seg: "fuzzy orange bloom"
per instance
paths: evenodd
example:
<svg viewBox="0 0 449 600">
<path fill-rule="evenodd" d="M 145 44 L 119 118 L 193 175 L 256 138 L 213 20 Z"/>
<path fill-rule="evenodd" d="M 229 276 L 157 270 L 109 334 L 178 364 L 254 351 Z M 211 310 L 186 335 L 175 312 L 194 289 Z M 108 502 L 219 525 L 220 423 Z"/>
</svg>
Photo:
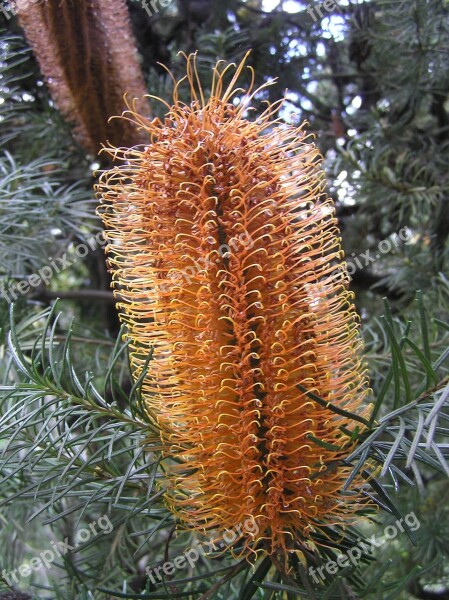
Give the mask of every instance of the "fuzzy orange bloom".
<svg viewBox="0 0 449 600">
<path fill-rule="evenodd" d="M 195 56 L 186 57 L 191 104 L 180 102 L 178 81 L 165 120 L 147 120 L 131 111 L 127 114 L 148 132 L 148 146 L 124 150 L 108 149 L 122 164 L 103 174 L 98 188 L 102 203 L 100 213 L 107 229 L 109 262 L 122 320 L 127 324 L 134 377 L 140 376 L 151 348 L 154 352 L 141 388 L 146 405 L 159 424 L 167 466 L 167 504 L 182 523 L 202 531 L 213 529 L 223 532 L 253 518 L 252 536 L 242 531 L 243 553 L 256 547 L 282 558 L 312 540 L 320 525 L 345 525 L 364 503 L 359 489 L 346 496 L 340 493 L 349 471 L 341 462 L 355 444 L 350 435 L 357 424 L 348 412 L 363 417 L 369 409 L 363 406 L 368 389 L 366 373 L 360 359 L 361 344 L 332 202 L 325 194 L 319 152 L 301 127 L 291 126 L 274 117 L 281 104 L 271 105 L 254 122 L 244 118 L 252 99 L 261 90 L 235 88 L 245 64 L 215 67 L 210 96 L 206 99 L 197 77 Z"/>
</svg>

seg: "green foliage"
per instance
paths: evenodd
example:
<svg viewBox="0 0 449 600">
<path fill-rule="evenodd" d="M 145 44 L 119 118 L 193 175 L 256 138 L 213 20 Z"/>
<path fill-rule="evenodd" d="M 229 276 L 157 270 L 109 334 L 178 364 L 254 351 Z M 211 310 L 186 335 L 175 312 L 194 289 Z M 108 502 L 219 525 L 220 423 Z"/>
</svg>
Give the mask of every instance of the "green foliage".
<svg viewBox="0 0 449 600">
<path fill-rule="evenodd" d="M 373 236 L 376 242 L 406 225 L 414 232 L 413 244 L 403 248 L 402 262 L 392 262 L 390 254 L 376 264 L 376 272 L 384 277 L 379 284 L 413 301 L 413 290 L 429 288 L 447 260 L 448 197 L 449 121 L 447 102 L 448 79 L 446 57 L 449 46 L 449 26 L 447 7 L 441 0 L 419 0 L 415 2 L 399 2 L 380 0 L 359 10 L 365 17 L 355 16 L 348 52 L 357 65 L 362 79 L 357 89 L 360 108 L 349 110 L 346 119 L 352 135 L 337 153 L 334 167 L 336 176 L 343 168 L 347 174 L 344 185 L 362 213 L 359 219 L 349 222 L 345 246 L 348 253 L 360 247 L 367 236 Z M 392 273 L 387 268 L 393 263 Z"/>
<path fill-rule="evenodd" d="M 103 514 L 110 515 L 114 530 L 113 540 L 100 533 L 79 546 L 77 553 L 63 557 L 66 574 L 79 574 L 80 582 L 104 573 L 100 583 L 105 584 L 134 568 L 134 552 L 142 543 L 135 532 L 157 526 L 161 510 L 152 506 L 161 493 L 153 490 L 157 464 L 155 457 L 144 450 L 143 442 L 149 438 L 150 428 L 147 416 L 143 422 L 143 407 L 133 401 L 139 383 L 125 393 L 120 382 L 127 382 L 126 347 L 113 345 L 109 338 L 98 339 L 74 335 L 72 327 L 66 337 L 59 334 L 59 319 L 52 310 L 29 317 L 12 329 L 9 341 L 10 352 L 5 352 L 1 431 L 2 464 L 0 470 L 2 477 L 0 507 L 22 498 L 26 504 L 26 521 L 39 519 L 43 525 L 51 525 L 56 521 L 62 522 L 57 529 L 60 539 L 80 523 L 90 523 Z M 102 395 L 94 382 L 94 375 L 88 371 L 79 379 L 72 363 L 72 356 L 92 345 L 95 357 L 90 353 L 90 366 L 96 363 L 101 375 Z M 24 559 L 16 554 L 13 561 L 4 565 L 11 568 Z M 28 556 L 34 549 L 28 540 Z M 126 409 L 119 408 L 126 400 Z M 35 540 L 40 546 L 43 540 Z"/>
<path fill-rule="evenodd" d="M 0 251 L 2 258 L 0 269 L 1 291 L 8 293 L 15 285 L 55 261 L 57 265 L 77 244 L 84 243 L 99 229 L 94 213 L 96 205 L 91 187 L 91 176 L 84 155 L 80 161 L 79 152 L 71 141 L 68 127 L 63 125 L 58 112 L 53 108 L 46 92 L 39 86 L 31 90 L 31 83 L 39 75 L 31 60 L 30 51 L 20 37 L 3 33 L 0 39 L 0 112 L 2 151 L 0 155 Z M 39 295 L 40 287 L 34 292 Z"/>
<path fill-rule="evenodd" d="M 86 194 L 86 189 L 77 184 L 71 185 L 64 184 L 64 165 L 50 158 L 37 159 L 23 166 L 16 163 L 11 154 L 7 153 L 0 160 L 0 216 L 1 220 L 0 241 L 0 250 L 2 257 L 2 272 L 7 275 L 22 278 L 49 263 L 49 257 L 55 258 L 62 255 L 70 240 L 85 240 L 89 231 L 85 224 L 94 222 L 92 216 L 95 205 L 94 200 Z M 52 179 L 47 176 L 50 170 Z"/>
</svg>

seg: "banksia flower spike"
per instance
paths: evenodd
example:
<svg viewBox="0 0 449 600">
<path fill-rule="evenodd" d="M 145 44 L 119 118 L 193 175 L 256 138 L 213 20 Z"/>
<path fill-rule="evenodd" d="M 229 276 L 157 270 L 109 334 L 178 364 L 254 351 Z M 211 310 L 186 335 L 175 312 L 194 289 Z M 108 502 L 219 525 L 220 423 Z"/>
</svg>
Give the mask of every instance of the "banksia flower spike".
<svg viewBox="0 0 449 600">
<path fill-rule="evenodd" d="M 191 104 L 179 101 L 179 82 L 175 84 L 172 107 L 168 105 L 165 120 L 147 120 L 131 111 L 127 114 L 148 132 L 148 146 L 125 149 L 108 148 L 121 165 L 103 174 L 98 188 L 102 203 L 100 212 L 108 234 L 108 254 L 121 317 L 127 326 L 134 377 L 140 376 L 151 349 L 153 353 L 141 389 L 149 413 L 158 421 L 167 468 L 166 504 L 182 523 L 199 531 L 214 529 L 221 533 L 251 519 L 254 524 L 249 534 L 241 529 L 241 551 L 247 555 L 256 547 L 284 562 L 290 551 L 308 547 L 321 525 L 346 526 L 364 505 L 359 479 L 354 481 L 349 496 L 341 493 L 350 470 L 341 463 L 355 445 L 350 432 L 366 427 L 368 380 L 360 358 L 361 344 L 332 202 L 325 194 L 318 150 L 302 127 L 287 125 L 275 116 L 282 102 L 270 105 L 254 122 L 245 118 L 252 99 L 261 90 L 235 88 L 246 61 L 237 66 L 216 64 L 210 96 L 206 99 L 200 85 L 194 55 L 186 58 Z"/>
</svg>

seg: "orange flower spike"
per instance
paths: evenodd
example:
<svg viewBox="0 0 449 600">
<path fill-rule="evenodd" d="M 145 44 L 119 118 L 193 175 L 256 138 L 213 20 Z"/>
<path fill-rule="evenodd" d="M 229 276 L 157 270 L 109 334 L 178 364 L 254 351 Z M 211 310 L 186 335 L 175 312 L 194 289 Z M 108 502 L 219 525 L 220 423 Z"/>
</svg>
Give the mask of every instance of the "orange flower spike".
<svg viewBox="0 0 449 600">
<path fill-rule="evenodd" d="M 133 375 L 139 377 L 151 348 L 155 351 L 141 389 L 150 413 L 158 418 L 164 455 L 168 459 L 166 503 L 182 523 L 199 531 L 215 529 L 224 532 L 253 519 L 252 536 L 242 530 L 242 552 L 248 555 L 257 547 L 285 562 L 290 551 L 304 547 L 321 525 L 347 525 L 365 503 L 356 478 L 349 497 L 341 493 L 349 471 L 340 461 L 356 444 L 341 432 L 355 429 L 355 420 L 329 409 L 304 390 L 345 411 L 367 416 L 368 379 L 360 358 L 361 344 L 331 198 L 326 198 L 317 149 L 302 129 L 272 119 L 282 103 L 269 106 L 253 123 L 243 116 L 256 92 L 252 83 L 246 91 L 235 87 L 246 60 L 236 67 L 230 84 L 224 88 L 232 66 L 215 66 L 211 96 L 206 99 L 199 83 L 194 55 L 185 58 L 192 99 L 190 106 L 178 100 L 179 81 L 164 122 L 129 113 L 148 133 L 149 145 L 130 149 L 107 149 L 123 164 L 103 174 L 98 188 L 102 203 L 100 212 L 107 231 L 109 262 L 122 320 L 128 325 Z M 237 94 L 244 100 L 235 106 Z"/>
</svg>

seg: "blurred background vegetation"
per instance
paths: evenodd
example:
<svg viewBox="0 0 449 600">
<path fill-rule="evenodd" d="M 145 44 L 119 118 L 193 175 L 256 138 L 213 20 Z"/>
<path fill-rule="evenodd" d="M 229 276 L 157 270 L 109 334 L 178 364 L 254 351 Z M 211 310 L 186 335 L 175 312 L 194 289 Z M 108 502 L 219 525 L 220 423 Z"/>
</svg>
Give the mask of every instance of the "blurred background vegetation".
<svg viewBox="0 0 449 600">
<path fill-rule="evenodd" d="M 256 113 L 285 94 L 281 117 L 290 122 L 307 121 L 323 156 L 329 195 L 334 199 L 346 256 L 357 264 L 351 283 L 361 317 L 378 421 L 349 462 L 357 472 L 369 461 L 377 476 L 374 493 L 381 507 L 375 525 L 363 524 L 344 541 L 333 539 L 328 555 L 315 557 L 319 566 L 360 535 L 382 535 L 385 526 L 413 509 L 420 520 L 414 546 L 405 533 L 379 547 L 356 568 L 315 586 L 299 558 L 294 573 L 286 576 L 264 560 L 253 570 L 247 564 L 238 568 L 230 556 L 201 560 L 195 569 L 155 587 L 145 576 L 145 568 L 190 545 L 189 535 L 173 536 L 173 519 L 161 502 L 156 457 L 142 452 L 141 441 L 149 434 L 140 410 L 138 386 L 131 383 L 101 245 L 80 258 L 76 248 L 89 243 L 102 227 L 95 216 L 94 173 L 107 163 L 73 133 L 73 122 L 62 113 L 34 55 L 12 3 L 3 3 L 0 45 L 0 278 L 0 376 L 3 383 L 0 420 L 0 569 L 11 570 L 50 546 L 50 540 L 69 539 L 80 522 L 90 522 L 107 511 L 115 524 L 112 536 L 96 536 L 74 553 L 59 559 L 52 568 L 21 579 L 12 591 L 4 584 L 3 598 L 212 598 L 223 599 L 344 598 L 449 599 L 448 429 L 449 283 L 448 261 L 449 207 L 449 7 L 447 0 L 298 1 L 294 0 L 177 0 L 149 3 L 130 0 L 126 3 L 147 91 L 169 101 L 173 83 L 159 62 L 181 76 L 185 65 L 177 53 L 198 51 L 198 64 L 206 87 L 216 60 L 239 61 L 248 49 L 258 84 L 277 79 L 255 98 Z M 11 313 L 11 291 L 20 282 L 58 259 L 65 257 L 66 267 L 18 296 Z M 53 2 L 56 26 L 65 31 L 57 19 L 58 5 L 70 10 L 96 0 Z M 163 115 L 164 106 L 151 100 L 152 115 Z"/>
</svg>

